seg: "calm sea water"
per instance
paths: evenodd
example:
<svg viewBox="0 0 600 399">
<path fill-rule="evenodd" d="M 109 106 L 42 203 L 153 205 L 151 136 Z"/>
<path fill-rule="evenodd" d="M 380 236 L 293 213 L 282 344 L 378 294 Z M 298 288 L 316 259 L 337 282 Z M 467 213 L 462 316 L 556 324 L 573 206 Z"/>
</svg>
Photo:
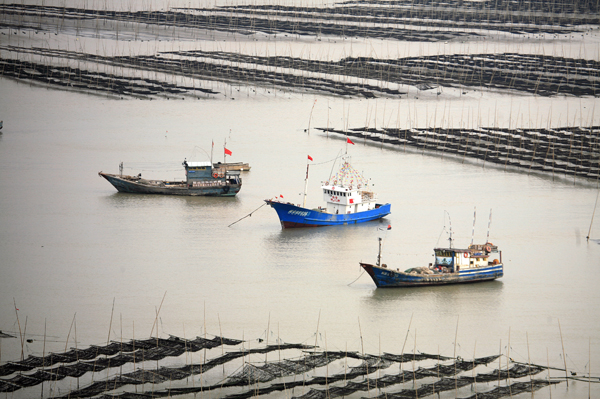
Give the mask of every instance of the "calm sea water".
<svg viewBox="0 0 600 399">
<path fill-rule="evenodd" d="M 5 122 L 0 138 L 0 330 L 18 332 L 14 305 L 33 342 L 25 344 L 25 354 L 41 354 L 45 322 L 50 350 L 62 351 L 75 315 L 78 347 L 104 343 L 108 338 L 148 337 L 159 309 L 159 335 L 196 336 L 204 333 L 249 339 L 277 335 L 287 342 L 315 342 L 327 348 L 360 350 L 362 335 L 365 353 L 400 353 L 410 324 L 408 343 L 421 351 L 452 356 L 454 349 L 465 359 L 508 351 L 514 360 L 563 367 L 562 342 L 568 369 L 581 374 L 600 371 L 600 214 L 586 239 L 598 190 L 594 185 L 518 172 L 359 141 L 348 149 L 343 138 L 305 131 L 315 96 L 290 95 L 273 98 L 258 95 L 232 100 L 121 100 L 29 86 L 2 79 L 0 83 L 0 118 Z M 282 194 L 287 201 L 301 203 L 308 154 L 315 158 L 310 170 L 308 205 L 322 205 L 319 183 L 331 173 L 332 160 L 347 149 L 356 168 L 372 179 L 381 200 L 392 203 L 392 214 L 383 221 L 345 227 L 282 230 L 274 210 L 261 205 L 263 200 Z M 359 268 L 358 261 L 376 261 L 378 236 L 384 237 L 383 262 L 400 269 L 429 264 L 434 246 L 446 244 L 449 214 L 456 247 L 470 244 L 476 207 L 475 242 L 485 242 L 491 208 L 490 240 L 501 248 L 505 265 L 505 278 L 487 283 L 418 289 L 378 289 Z M 243 173 L 243 189 L 236 198 L 185 198 L 120 194 L 97 172 L 118 173 L 118 162 L 124 162 L 126 173 L 166 179 L 183 179 L 182 160 L 209 160 L 213 140 L 215 161 L 222 159 L 224 140 L 234 156 L 227 160 L 249 162 L 253 170 Z M 406 126 L 409 112 L 431 115 L 441 103 L 426 99 L 417 111 L 397 102 L 317 99 L 310 127 L 364 126 L 367 113 L 377 113 L 386 124 Z M 510 118 L 505 96 L 493 95 L 464 104 L 477 109 L 501 105 L 492 118 Z M 588 393 L 588 383 L 573 382 L 553 388 L 552 397 L 580 397 Z M 18 339 L 3 339 L 0 362 L 19 359 L 21 348 Z M 522 97 L 510 104 L 524 116 L 526 105 L 553 101 Z M 252 216 L 227 226 L 253 211 Z M 535 394 L 546 398 L 547 388 Z M 391 223 L 392 230 L 379 230 Z"/>
</svg>

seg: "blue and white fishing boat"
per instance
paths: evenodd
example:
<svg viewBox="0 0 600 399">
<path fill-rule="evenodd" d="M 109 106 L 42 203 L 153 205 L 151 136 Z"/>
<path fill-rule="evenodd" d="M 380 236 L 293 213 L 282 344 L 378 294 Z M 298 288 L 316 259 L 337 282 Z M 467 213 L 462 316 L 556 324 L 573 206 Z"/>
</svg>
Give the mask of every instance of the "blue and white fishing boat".
<svg viewBox="0 0 600 399">
<path fill-rule="evenodd" d="M 377 195 L 373 192 L 366 179 L 350 165 L 349 160 L 344 160 L 340 169 L 336 174 L 322 185 L 323 196 L 326 206 L 313 209 L 306 208 L 306 188 L 308 180 L 308 163 L 307 168 L 303 206 L 297 205 L 278 199 L 270 199 L 264 201 L 275 209 L 280 220 L 282 228 L 310 227 L 353 224 L 380 219 L 391 213 L 391 207 L 389 203 L 382 204 L 377 202 Z"/>
<path fill-rule="evenodd" d="M 381 238 L 379 238 L 379 252 L 376 265 L 360 262 L 360 266 L 370 275 L 377 287 L 383 288 L 394 287 L 425 286 L 478 282 L 492 280 L 503 277 L 502 254 L 498 247 L 488 242 L 484 244 L 471 244 L 467 249 L 452 248 L 450 239 L 450 248 L 434 248 L 435 263 L 424 267 L 410 268 L 404 271 L 390 268 L 385 264 L 381 264 Z"/>
</svg>

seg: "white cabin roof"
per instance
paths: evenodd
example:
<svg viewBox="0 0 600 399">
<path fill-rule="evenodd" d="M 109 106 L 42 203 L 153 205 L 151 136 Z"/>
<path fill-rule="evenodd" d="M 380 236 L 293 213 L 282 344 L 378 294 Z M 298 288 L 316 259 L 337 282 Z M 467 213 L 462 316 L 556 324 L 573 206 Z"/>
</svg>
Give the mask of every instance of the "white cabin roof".
<svg viewBox="0 0 600 399">
<path fill-rule="evenodd" d="M 344 187 L 339 185 L 335 186 L 331 185 L 323 185 L 320 187 L 324 190 L 326 189 L 328 190 L 344 192 L 356 191 L 356 187 L 354 187 L 351 189 L 347 187 Z"/>
<path fill-rule="evenodd" d="M 188 161 L 187 163 L 189 167 L 210 167 L 211 165 L 211 163 L 207 161 L 196 162 L 192 162 Z"/>
</svg>

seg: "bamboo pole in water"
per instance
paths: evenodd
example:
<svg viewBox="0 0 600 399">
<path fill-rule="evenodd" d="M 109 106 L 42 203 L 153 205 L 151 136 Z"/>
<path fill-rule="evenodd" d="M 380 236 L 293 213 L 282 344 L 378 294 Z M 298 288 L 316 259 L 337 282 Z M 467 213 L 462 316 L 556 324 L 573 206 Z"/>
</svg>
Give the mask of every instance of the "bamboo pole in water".
<svg viewBox="0 0 600 399">
<path fill-rule="evenodd" d="M 24 345 L 23 336 L 21 332 L 20 321 L 19 322 L 18 311 L 19 310 L 16 306 L 16 302 L 13 296 L 13 300 L 16 317 L 19 330 L 20 341 L 21 345 L 21 361 L 25 360 L 24 359 L 24 348 L 23 350 Z"/>
<path fill-rule="evenodd" d="M 549 360 L 548 347 L 547 349 L 547 362 L 548 380 L 548 384 L 550 396 L 550 399 L 552 398 L 552 394 L 550 378 L 550 371 Z"/>
<path fill-rule="evenodd" d="M 501 339 L 500 338 L 499 349 L 499 354 L 498 361 L 499 359 L 498 374 L 498 386 L 500 383 L 500 379 L 501 367 L 502 349 Z"/>
<path fill-rule="evenodd" d="M 400 363 L 400 373 L 402 374 L 403 378 L 403 384 L 405 381 L 403 370 L 404 356 L 404 351 L 406 343 L 410 329 L 414 312 L 412 315 L 411 313 L 411 318 L 409 322 L 409 327 L 408 325 L 407 331 L 402 349 L 401 353 L 402 359 L 402 360 Z"/>
<path fill-rule="evenodd" d="M 528 353 L 528 366 L 529 370 L 528 371 L 530 378 L 530 382 L 532 399 L 533 399 L 534 392 L 533 387 L 533 377 L 531 373 L 531 367 L 530 354 L 528 337 L 528 333 L 526 332 L 527 349 Z"/>
<path fill-rule="evenodd" d="M 268 320 L 268 324 L 266 332 L 266 345 L 268 348 L 269 343 L 269 339 L 270 323 L 270 313 L 269 311 Z M 268 351 L 266 351 L 265 354 L 265 364 L 267 363 L 268 359 Z"/>
<path fill-rule="evenodd" d="M 457 365 L 456 352 L 457 340 L 457 336 L 459 321 L 459 315 L 457 318 L 457 323 L 455 332 L 454 349 L 454 357 L 455 385 L 455 394 L 457 395 L 458 386 L 457 385 Z"/>
<path fill-rule="evenodd" d="M 42 364 L 42 370 L 46 369 L 45 368 L 45 353 L 46 335 L 46 318 L 44 321 L 44 338 L 43 345 Z M 41 387 L 41 396 L 39 397 L 43 398 L 43 386 L 44 380 L 42 380 Z"/>
<path fill-rule="evenodd" d="M 361 350 L 363 358 L 364 360 L 364 344 L 363 340 L 362 331 L 360 323 L 360 317 L 358 317 L 359 331 L 361 343 Z M 370 390 L 368 374 L 369 374 L 368 366 L 368 362 L 366 361 L 365 360 L 366 369 L 366 373 L 365 377 L 367 381 L 367 391 L 369 391 Z"/>
<path fill-rule="evenodd" d="M 568 382 L 569 384 L 567 370 L 566 359 L 564 349 L 564 345 L 561 328 L 560 321 L 558 318 L 558 322 L 561 340 L 562 351 L 563 357 L 563 361 L 565 369 L 565 378 L 567 386 L 568 388 Z"/>
<path fill-rule="evenodd" d="M 600 194 L 600 190 L 599 188 L 597 195 L 593 212 L 591 220 L 590 225 L 587 236 L 586 235 L 586 239 L 588 242 L 590 237 L 593 221 L 594 217 L 596 208 Z"/>
<path fill-rule="evenodd" d="M 135 324 L 133 320 L 132 323 L 132 340 L 133 348 L 132 346 L 133 352 L 133 370 L 136 370 L 136 359 L 135 340 Z M 135 393 L 137 393 L 137 384 L 134 385 L 135 389 Z"/>
<path fill-rule="evenodd" d="M 415 395 L 417 395 L 416 380 L 415 368 L 416 348 L 417 334 L 417 330 L 415 329 L 414 343 L 413 352 L 412 370 L 413 372 L 413 388 L 415 391 Z"/>
<path fill-rule="evenodd" d="M 472 371 L 473 381 L 474 381 L 473 385 L 475 392 L 475 397 L 477 397 L 477 389 L 476 380 L 475 365 L 476 347 L 476 339 L 475 341 L 474 346 L 473 359 L 473 363 L 472 361 L 473 367 Z"/>
<path fill-rule="evenodd" d="M 512 398 L 512 391 L 510 381 L 510 371 L 509 367 L 510 363 L 510 334 L 511 328 L 509 327 L 508 341 L 507 354 L 507 384 L 509 388 L 509 393 Z"/>
</svg>

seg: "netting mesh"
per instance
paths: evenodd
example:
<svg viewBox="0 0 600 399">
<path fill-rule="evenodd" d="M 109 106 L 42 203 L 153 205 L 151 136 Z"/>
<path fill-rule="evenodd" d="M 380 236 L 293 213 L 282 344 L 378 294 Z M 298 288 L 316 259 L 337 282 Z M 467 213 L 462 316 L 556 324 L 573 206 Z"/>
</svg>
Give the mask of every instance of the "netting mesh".
<svg viewBox="0 0 600 399">
<path fill-rule="evenodd" d="M 199 364 L 190 364 L 179 367 L 159 366 L 158 361 L 166 357 L 180 356 L 187 351 L 213 348 L 223 344 L 238 345 L 241 341 L 222 338 L 185 340 L 175 337 L 167 339 L 153 338 L 99 346 L 41 357 L 30 356 L 26 361 L 3 364 L 4 372 L 22 372 L 21 367 L 34 373 L 16 375 L 11 378 L 0 379 L 0 392 L 12 392 L 48 381 L 56 381 L 68 377 L 79 377 L 89 372 L 96 373 L 104 369 L 118 367 L 125 364 L 152 360 L 157 362 L 156 369 L 140 369 L 102 380 L 93 382 L 83 388 L 71 391 L 58 398 L 87 398 L 92 397 L 133 399 L 170 397 L 236 387 L 247 387 L 244 391 L 222 395 L 228 399 L 244 399 L 279 392 L 292 392 L 292 397 L 305 399 L 330 398 L 347 396 L 360 391 L 365 392 L 376 390 L 380 398 L 412 398 L 423 397 L 472 384 L 494 381 L 503 382 L 535 375 L 547 368 L 514 363 L 510 367 L 469 376 L 459 374 L 496 360 L 498 355 L 469 360 L 457 359 L 449 364 L 439 363 L 453 358 L 422 353 L 404 354 L 362 355 L 356 352 L 327 351 L 323 352 L 302 344 L 271 345 L 247 350 L 243 349 L 225 353 Z M 254 354 L 263 354 L 287 349 L 312 350 L 296 358 L 257 363 L 247 362 L 240 371 L 215 384 L 196 385 L 165 389 L 164 385 L 203 374 L 215 367 Z M 519 381 L 477 394 L 477 398 L 494 399 L 539 389 L 550 384 L 545 380 Z M 419 367 L 409 370 L 403 369 L 402 364 L 408 362 L 418 362 L 424 360 L 436 360 L 437 364 L 427 368 Z M 373 378 L 374 372 L 386 369 L 395 364 L 399 364 L 399 371 Z M 330 363 L 344 359 L 344 367 L 339 364 L 331 369 L 339 371 L 329 375 Z M 425 378 L 435 379 L 432 383 L 413 386 L 416 381 Z M 357 366 L 347 367 L 345 362 L 348 358 L 362 362 Z M 308 376 L 311 373 L 324 373 L 323 366 L 328 366 L 327 375 Z M 48 368 L 47 364 L 56 364 L 59 360 L 67 362 L 57 367 Z M 148 390 L 148 384 L 152 384 L 152 389 Z M 408 390 L 404 385 L 410 383 Z"/>
</svg>

